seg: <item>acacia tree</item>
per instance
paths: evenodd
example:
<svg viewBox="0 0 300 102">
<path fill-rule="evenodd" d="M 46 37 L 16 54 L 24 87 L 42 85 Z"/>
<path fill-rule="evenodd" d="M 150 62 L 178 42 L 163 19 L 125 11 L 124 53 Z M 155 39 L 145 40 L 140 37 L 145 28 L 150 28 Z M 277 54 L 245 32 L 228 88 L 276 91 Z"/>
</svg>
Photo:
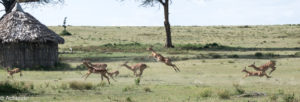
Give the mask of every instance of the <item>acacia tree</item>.
<svg viewBox="0 0 300 102">
<path fill-rule="evenodd" d="M 3 6 L 4 8 L 5 14 L 7 14 L 11 12 L 14 6 L 17 2 L 29 3 L 36 2 L 42 4 L 57 3 L 61 3 L 65 0 L 0 0 L 0 2 Z"/>
<path fill-rule="evenodd" d="M 166 33 L 166 42 L 165 47 L 170 48 L 174 48 L 173 44 L 172 46 L 171 31 L 171 27 L 169 21 L 169 5 L 171 1 L 172 0 L 138 0 L 141 1 L 143 6 L 154 6 L 156 4 L 161 4 L 163 6 L 164 10 L 164 25 Z"/>
</svg>

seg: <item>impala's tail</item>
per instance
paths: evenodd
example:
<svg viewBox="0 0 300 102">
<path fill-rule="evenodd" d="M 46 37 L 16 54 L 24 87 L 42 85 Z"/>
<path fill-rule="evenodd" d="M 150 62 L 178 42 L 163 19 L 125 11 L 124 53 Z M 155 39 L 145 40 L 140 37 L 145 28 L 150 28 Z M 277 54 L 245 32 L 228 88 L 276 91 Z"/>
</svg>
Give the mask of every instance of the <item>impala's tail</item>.
<svg viewBox="0 0 300 102">
<path fill-rule="evenodd" d="M 7 72 L 9 72 L 9 70 L 10 69 L 6 68 Z"/>
</svg>

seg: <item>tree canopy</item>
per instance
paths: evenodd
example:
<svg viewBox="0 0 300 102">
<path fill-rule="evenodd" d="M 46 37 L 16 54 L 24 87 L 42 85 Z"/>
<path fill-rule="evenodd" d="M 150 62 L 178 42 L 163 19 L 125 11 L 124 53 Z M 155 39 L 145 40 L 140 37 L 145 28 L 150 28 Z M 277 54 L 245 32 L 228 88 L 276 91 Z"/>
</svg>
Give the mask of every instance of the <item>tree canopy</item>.
<svg viewBox="0 0 300 102">
<path fill-rule="evenodd" d="M 7 14 L 7 13 L 11 12 L 12 9 L 17 2 L 24 3 L 30 3 L 35 2 L 41 4 L 48 4 L 52 3 L 53 4 L 62 3 L 65 1 L 63 0 L 0 0 L 0 3 L 3 5 L 5 13 Z"/>
</svg>

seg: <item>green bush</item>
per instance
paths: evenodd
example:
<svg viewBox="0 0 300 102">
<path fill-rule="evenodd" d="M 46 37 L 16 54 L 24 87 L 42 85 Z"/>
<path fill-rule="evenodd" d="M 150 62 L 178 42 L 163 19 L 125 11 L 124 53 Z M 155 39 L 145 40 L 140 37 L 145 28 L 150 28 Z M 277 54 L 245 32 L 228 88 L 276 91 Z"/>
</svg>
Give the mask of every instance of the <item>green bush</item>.
<svg viewBox="0 0 300 102">
<path fill-rule="evenodd" d="M 284 90 L 280 89 L 278 91 L 279 96 L 280 95 L 284 95 L 285 94 Z"/>
<path fill-rule="evenodd" d="M 208 43 L 210 44 L 206 44 L 203 48 L 223 48 L 225 47 L 217 43 Z"/>
<path fill-rule="evenodd" d="M 73 35 L 71 33 L 66 30 L 64 30 L 59 34 L 63 36 L 68 36 Z"/>
<path fill-rule="evenodd" d="M 200 93 L 200 96 L 203 97 L 211 97 L 212 96 L 212 92 L 211 89 L 207 88 L 203 89 Z"/>
<path fill-rule="evenodd" d="M 300 52 L 297 52 L 293 55 L 295 55 L 295 57 L 300 57 Z"/>
<path fill-rule="evenodd" d="M 134 42 L 132 43 L 118 44 L 114 43 L 112 44 L 110 43 L 102 45 L 97 47 L 96 45 L 96 47 L 94 46 L 91 48 L 88 49 L 94 49 L 98 50 L 100 49 L 102 51 L 117 52 L 142 52 L 146 51 L 147 47 L 149 47 L 149 45 L 145 45 L 137 42 Z"/>
<path fill-rule="evenodd" d="M 184 50 L 196 50 L 209 49 L 211 48 L 216 49 L 224 48 L 226 47 L 217 43 L 209 43 L 204 45 L 200 44 L 188 44 L 176 45 L 176 49 L 177 48 Z"/>
<path fill-rule="evenodd" d="M 129 97 L 127 97 L 126 100 L 126 102 L 133 102 L 133 100 Z"/>
<path fill-rule="evenodd" d="M 247 25 L 243 25 L 245 26 L 238 26 L 238 28 L 251 28 L 251 26 Z"/>
<path fill-rule="evenodd" d="M 281 56 L 279 54 L 269 53 L 264 54 L 269 57 L 276 57 Z"/>
<path fill-rule="evenodd" d="M 104 82 L 102 82 L 96 85 L 99 87 L 102 87 L 109 86 Z"/>
<path fill-rule="evenodd" d="M 146 92 L 152 92 L 152 91 L 149 87 L 145 87 L 144 90 Z"/>
<path fill-rule="evenodd" d="M 0 95 L 8 95 L 19 94 L 26 93 L 30 93 L 29 89 L 34 89 L 34 85 L 30 83 L 20 82 L 3 81 L 2 81 L 0 83 Z"/>
<path fill-rule="evenodd" d="M 68 87 L 69 87 L 67 83 L 62 83 L 60 87 L 60 88 L 64 90 L 68 89 Z"/>
<path fill-rule="evenodd" d="M 230 92 L 227 90 L 220 90 L 217 94 L 220 99 L 230 99 Z"/>
<path fill-rule="evenodd" d="M 87 69 L 85 65 L 81 64 L 76 66 L 75 70 L 86 70 Z"/>
<path fill-rule="evenodd" d="M 273 94 L 269 97 L 271 101 L 272 102 L 276 102 L 278 98 L 278 95 L 274 94 Z"/>
<path fill-rule="evenodd" d="M 216 53 L 209 53 L 209 55 L 213 58 L 217 59 L 218 58 L 222 58 L 222 56 Z"/>
<path fill-rule="evenodd" d="M 245 90 L 241 88 L 242 87 L 238 84 L 233 84 L 234 87 L 237 94 L 244 94 L 245 92 Z"/>
<path fill-rule="evenodd" d="M 239 55 L 235 54 L 234 55 L 230 55 L 227 57 L 232 58 L 239 58 Z"/>
<path fill-rule="evenodd" d="M 178 48 L 185 50 L 199 50 L 203 49 L 204 46 L 200 44 L 186 44 L 182 45 L 177 45 Z"/>
<path fill-rule="evenodd" d="M 133 86 L 126 86 L 125 89 L 124 87 L 122 91 L 125 92 L 131 91 L 135 89 L 134 88 Z"/>
<path fill-rule="evenodd" d="M 95 88 L 95 86 L 91 83 L 84 82 L 72 81 L 73 82 L 69 82 L 69 87 L 74 90 L 91 90 Z"/>
<path fill-rule="evenodd" d="M 292 94 L 287 94 L 283 96 L 283 98 L 284 102 L 298 102 L 295 97 L 294 93 Z"/>
<path fill-rule="evenodd" d="M 135 80 L 135 85 L 140 85 L 140 79 L 141 81 L 140 77 L 136 79 Z"/>
<path fill-rule="evenodd" d="M 260 52 L 256 52 L 254 55 L 254 56 L 259 58 L 263 57 L 263 53 Z"/>
<path fill-rule="evenodd" d="M 229 60 L 228 63 L 235 63 L 235 61 Z"/>
</svg>

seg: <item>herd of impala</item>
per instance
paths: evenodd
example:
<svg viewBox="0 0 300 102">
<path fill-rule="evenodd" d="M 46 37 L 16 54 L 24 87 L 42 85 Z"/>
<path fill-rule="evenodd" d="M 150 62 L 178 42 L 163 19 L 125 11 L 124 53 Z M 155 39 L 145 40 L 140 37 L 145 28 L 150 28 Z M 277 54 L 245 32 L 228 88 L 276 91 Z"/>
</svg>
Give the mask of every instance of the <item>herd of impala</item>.
<svg viewBox="0 0 300 102">
<path fill-rule="evenodd" d="M 81 77 L 83 78 L 84 76 L 85 81 L 89 76 L 89 75 L 93 73 L 102 75 L 101 76 L 101 80 L 103 81 L 103 77 L 105 77 L 107 80 L 110 85 L 110 80 L 108 79 L 113 78 L 111 79 L 115 80 L 114 77 L 118 76 L 119 72 L 118 70 L 112 72 L 108 72 L 107 68 L 107 64 L 101 63 L 92 64 L 89 60 L 83 60 L 83 65 L 85 65 L 88 70 L 88 72 Z M 241 71 L 246 73 L 246 75 L 242 78 L 245 78 L 249 76 L 256 76 L 261 77 L 266 76 L 267 78 L 271 78 L 271 76 L 268 76 L 277 68 L 275 67 L 276 63 L 275 61 L 270 61 L 265 64 L 258 67 L 255 64 L 255 62 L 247 67 L 249 67 L 255 68 L 253 69 L 257 71 L 248 71 L 246 68 L 246 67 Z M 165 57 L 158 53 L 150 47 L 151 48 L 147 48 L 148 51 L 151 51 L 151 55 L 148 57 L 153 57 L 157 60 L 156 61 L 164 63 L 168 66 L 171 66 L 176 72 L 180 72 L 179 68 L 174 64 L 172 62 L 170 59 Z M 143 73 L 144 70 L 148 67 L 147 65 L 143 63 L 139 63 L 135 65 L 129 66 L 127 63 L 129 62 L 127 61 L 121 65 L 132 71 L 135 76 L 137 77 L 141 77 Z M 10 71 L 7 67 L 6 69 L 8 73 L 8 77 L 9 77 L 13 78 L 13 74 L 20 73 L 20 76 L 22 76 L 22 73 L 20 69 L 19 68 L 15 68 L 11 70 Z M 272 69 L 269 73 L 269 75 L 265 72 L 270 68 Z M 139 71 L 139 73 L 136 72 Z"/>
</svg>

